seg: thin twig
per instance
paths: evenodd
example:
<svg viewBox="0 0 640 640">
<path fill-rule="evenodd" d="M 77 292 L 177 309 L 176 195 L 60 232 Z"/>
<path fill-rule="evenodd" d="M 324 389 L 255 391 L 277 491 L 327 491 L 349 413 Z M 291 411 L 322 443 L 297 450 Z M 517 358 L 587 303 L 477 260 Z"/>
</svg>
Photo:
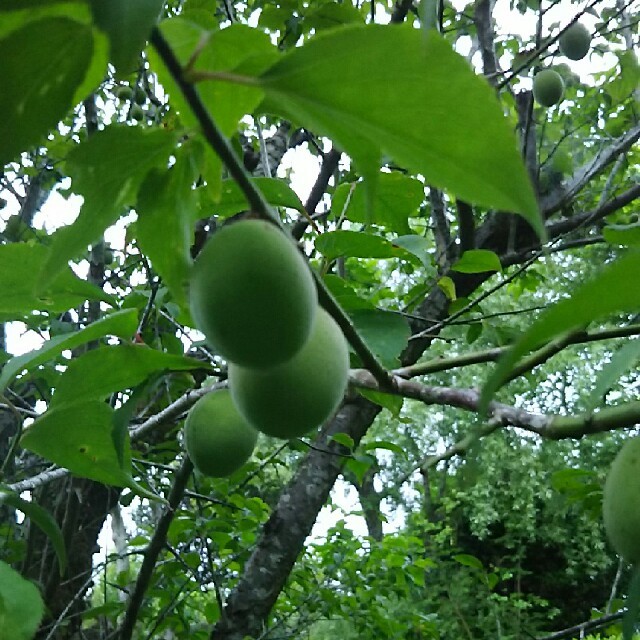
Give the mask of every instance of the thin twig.
<svg viewBox="0 0 640 640">
<path fill-rule="evenodd" d="M 134 628 L 145 594 L 150 582 L 158 557 L 165 545 L 167 533 L 171 522 L 182 499 L 193 468 L 190 458 L 185 457 L 180 467 L 176 472 L 173 485 L 169 494 L 167 507 L 157 523 L 154 534 L 145 550 L 144 557 L 121 627 L 119 636 L 120 640 L 131 640 Z"/>
<path fill-rule="evenodd" d="M 584 633 L 608 626 L 614 622 L 622 618 L 626 612 L 626 608 L 612 614 L 603 616 L 594 620 L 590 620 L 537 639 L 540 640 L 560 640 L 565 638 L 584 637 Z"/>
</svg>

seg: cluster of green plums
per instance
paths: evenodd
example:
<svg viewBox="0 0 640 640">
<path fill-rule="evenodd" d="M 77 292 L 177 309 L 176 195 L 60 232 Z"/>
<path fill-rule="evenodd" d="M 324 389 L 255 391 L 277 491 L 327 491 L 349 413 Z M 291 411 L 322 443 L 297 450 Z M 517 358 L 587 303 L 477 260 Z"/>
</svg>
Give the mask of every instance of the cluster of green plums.
<svg viewBox="0 0 640 640">
<path fill-rule="evenodd" d="M 135 87 L 135 88 L 128 84 L 124 84 L 117 87 L 115 94 L 118 100 L 122 102 L 131 102 L 130 114 L 131 120 L 140 121 L 145 118 L 145 112 L 142 107 L 147 102 L 147 95 L 143 88 L 139 86 Z"/>
<path fill-rule="evenodd" d="M 533 85 L 533 94 L 536 101 L 542 106 L 549 107 L 556 105 L 562 100 L 565 88 L 565 79 L 556 69 L 548 68 L 540 71 L 534 76 Z M 572 60 L 579 60 L 585 57 L 590 49 L 591 41 L 591 35 L 588 30 L 583 24 L 576 22 L 563 32 L 559 39 L 559 46 L 561 54 Z"/>
<path fill-rule="evenodd" d="M 299 437 L 316 428 L 332 415 L 342 399 L 348 381 L 349 361 L 348 346 L 340 328 L 330 315 L 319 306 L 314 279 L 304 259 L 292 241 L 276 225 L 263 220 L 249 219 L 226 225 L 211 237 L 194 263 L 190 281 L 190 308 L 195 325 L 204 334 L 209 345 L 228 362 L 228 388 L 211 392 L 198 401 L 189 412 L 185 425 L 185 446 L 194 466 L 202 472 L 215 477 L 228 475 L 244 464 L 251 454 L 259 432 L 283 439 Z"/>
</svg>

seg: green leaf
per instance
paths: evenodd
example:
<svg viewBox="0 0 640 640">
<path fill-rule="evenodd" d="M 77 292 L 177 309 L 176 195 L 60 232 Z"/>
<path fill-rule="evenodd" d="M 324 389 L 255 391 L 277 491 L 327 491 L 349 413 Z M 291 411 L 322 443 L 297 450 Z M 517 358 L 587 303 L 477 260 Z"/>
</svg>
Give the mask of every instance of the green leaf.
<svg viewBox="0 0 640 640">
<path fill-rule="evenodd" d="M 47 511 L 35 503 L 24 500 L 11 491 L 3 489 L 0 485 L 0 504 L 6 504 L 20 511 L 26 516 L 44 532 L 50 540 L 56 554 L 58 562 L 60 575 L 63 575 L 67 564 L 67 555 L 64 540 L 61 531 L 52 515 Z"/>
<path fill-rule="evenodd" d="M 375 461 L 373 457 L 369 455 L 358 455 L 353 458 L 349 458 L 345 463 L 345 467 L 354 474 L 358 481 L 361 482 L 365 474 Z"/>
<path fill-rule="evenodd" d="M 52 406 L 59 406 L 64 403 L 71 404 L 79 401 L 104 399 L 114 392 L 133 387 L 141 383 L 152 374 L 156 372 L 201 369 L 205 366 L 202 362 L 192 358 L 160 352 L 143 345 L 123 344 L 124 345 L 106 346 L 88 352 L 71 361 L 67 369 L 60 377 L 53 397 Z"/>
<path fill-rule="evenodd" d="M 332 436 L 331 439 L 339 444 L 340 444 L 351 450 L 354 448 L 355 444 L 354 440 L 348 435 L 344 433 L 337 433 Z"/>
<path fill-rule="evenodd" d="M 425 268 L 428 275 L 434 275 L 435 271 L 433 263 L 433 259 L 430 253 L 431 247 L 430 241 L 426 238 L 415 234 L 411 234 L 398 237 L 393 241 L 395 245 L 402 247 L 417 257 Z"/>
<path fill-rule="evenodd" d="M 585 486 L 585 480 L 593 480 L 598 476 L 594 471 L 572 468 L 566 468 L 552 473 L 550 480 L 552 488 L 558 492 L 567 493 L 573 492 Z"/>
<path fill-rule="evenodd" d="M 275 31 L 283 29 L 285 26 L 285 22 L 291 17 L 291 13 L 289 7 L 277 6 L 270 4 L 266 4 L 262 9 L 258 21 L 259 26 L 265 29 Z"/>
<path fill-rule="evenodd" d="M 603 231 L 603 235 L 606 241 L 610 244 L 616 245 L 636 247 L 640 246 L 640 224 L 623 225 L 609 225 L 604 227 Z"/>
<path fill-rule="evenodd" d="M 198 54 L 190 74 L 196 79 L 198 73 L 209 75 L 218 73 L 226 78 L 226 74 L 255 76 L 263 72 L 277 59 L 277 50 L 264 32 L 239 24 L 214 32 L 209 32 L 195 24 L 180 18 L 175 18 L 161 22 L 159 28 L 180 62 L 185 65 L 189 62 L 197 48 Z M 222 131 L 229 136 L 235 132 L 239 120 L 246 114 L 252 113 L 262 99 L 263 93 L 257 83 L 243 84 L 212 81 L 208 79 L 201 79 L 197 85 L 199 96 Z M 155 51 L 149 50 L 150 66 L 158 75 L 161 83 L 170 96 L 171 104 L 187 126 L 199 128 L 199 124 L 192 113 L 175 82 Z"/>
<path fill-rule="evenodd" d="M 96 24 L 108 36 L 110 43 L 110 59 L 119 75 L 125 75 L 135 72 L 138 67 L 138 59 L 153 26 L 157 21 L 164 4 L 163 0 L 91 0 L 91 7 Z"/>
<path fill-rule="evenodd" d="M 616 51 L 615 54 L 618 58 L 620 70 L 612 80 L 606 87 L 606 92 L 612 97 L 614 104 L 618 103 L 629 97 L 637 88 L 640 81 L 640 66 L 634 50 L 623 51 Z"/>
<path fill-rule="evenodd" d="M 477 323 L 470 324 L 467 331 L 466 336 L 466 340 L 467 344 L 471 344 L 479 338 L 483 331 L 483 326 L 482 322 L 475 322 Z"/>
<path fill-rule="evenodd" d="M 0 375 L 0 391 L 2 391 L 13 378 L 24 370 L 30 370 L 56 357 L 64 351 L 74 349 L 81 345 L 108 335 L 114 335 L 124 338 L 131 338 L 137 329 L 138 317 L 137 311 L 133 309 L 129 309 L 116 312 L 97 321 L 79 331 L 54 337 L 46 342 L 41 348 L 13 358 L 6 363 Z"/>
<path fill-rule="evenodd" d="M 391 312 L 379 310 L 356 310 L 349 313 L 349 314 L 358 332 L 369 347 L 380 359 L 385 367 L 392 368 L 399 364 L 398 357 L 406 346 L 410 334 L 410 330 L 406 319 L 400 315 Z"/>
<path fill-rule="evenodd" d="M 277 178 L 260 177 L 252 180 L 271 205 L 295 209 L 302 212 L 304 207 L 297 195 L 288 185 L 285 181 Z M 215 208 L 217 214 L 224 218 L 248 209 L 249 207 L 246 198 L 237 183 L 233 180 L 223 180 L 221 197 Z"/>
<path fill-rule="evenodd" d="M 367 309 L 372 310 L 376 308 L 371 302 L 363 298 L 359 297 L 355 289 L 341 277 L 334 274 L 326 274 L 323 279 L 327 287 L 344 310 L 349 312 L 358 309 Z"/>
<path fill-rule="evenodd" d="M 438 285 L 445 294 L 448 300 L 456 301 L 456 295 L 455 284 L 453 280 L 448 276 L 444 276 L 438 280 Z"/>
<path fill-rule="evenodd" d="M 481 396 L 481 410 L 485 411 L 492 397 L 508 377 L 513 368 L 523 355 L 559 335 L 586 325 L 595 320 L 614 313 L 634 313 L 640 311 L 640 289 L 637 285 L 637 275 L 640 271 L 640 252 L 629 252 L 604 268 L 595 278 L 580 286 L 570 298 L 560 301 L 544 312 L 537 320 L 501 359 L 485 384 Z"/>
<path fill-rule="evenodd" d="M 72 405 L 65 405 L 49 410 L 27 428 L 21 440 L 21 446 L 66 469 L 75 475 L 115 486 L 129 486 L 131 481 L 130 474 L 130 453 L 127 440 L 126 454 L 121 464 L 114 440 L 113 409 L 103 401 L 81 401 Z"/>
<path fill-rule="evenodd" d="M 0 245 L 0 312 L 6 320 L 10 317 L 20 318 L 37 310 L 44 310 L 55 313 L 60 312 L 81 304 L 86 300 L 101 300 L 113 306 L 117 306 L 115 300 L 96 286 L 77 277 L 69 267 L 65 266 L 43 291 L 36 293 L 39 275 L 47 255 L 47 248 L 41 244 L 19 243 Z"/>
<path fill-rule="evenodd" d="M 136 208 L 138 213 L 137 230 L 137 238 L 142 250 L 150 259 L 153 266 L 163 279 L 177 303 L 183 307 L 187 307 L 187 292 L 189 272 L 192 262 L 190 250 L 193 239 L 193 229 L 198 216 L 198 209 L 196 203 L 196 193 L 193 188 L 194 183 L 198 176 L 197 168 L 192 160 L 193 144 L 187 144 L 177 152 L 176 164 L 169 170 L 152 170 L 140 188 Z"/>
<path fill-rule="evenodd" d="M 0 94 L 0 166 L 16 159 L 19 153 L 38 143 L 71 109 L 76 91 L 86 75 L 92 56 L 93 40 L 91 27 L 63 17 L 52 17 L 30 23 L 26 26 L 11 33 L 0 41 L 0 59 L 2 63 L 2 90 Z"/>
<path fill-rule="evenodd" d="M 489 590 L 492 591 L 495 587 L 500 581 L 500 580 L 499 576 L 495 573 L 494 574 L 493 572 L 485 576 L 485 582 Z"/>
<path fill-rule="evenodd" d="M 393 442 L 385 441 L 375 441 L 365 444 L 363 448 L 366 451 L 377 449 L 383 449 L 391 451 L 406 458 L 407 454 L 405 450 L 401 447 Z"/>
<path fill-rule="evenodd" d="M 58 2 L 54 0 L 15 0 L 11 2 L 7 0 L 0 4 L 0 9 L 3 13 L 0 23 L 0 39 L 13 31 L 26 27 L 32 23 L 52 18 L 60 18 L 67 19 L 89 27 L 93 26 L 93 19 L 89 6 L 83 2 L 72 0 Z M 108 59 L 108 40 L 100 31 L 94 28 L 92 32 L 93 40 L 93 50 L 87 71 L 81 84 L 76 86 L 75 93 L 70 106 L 76 105 L 90 94 L 103 80 L 107 69 Z"/>
<path fill-rule="evenodd" d="M 316 7 L 310 6 L 304 17 L 304 24 L 306 28 L 313 29 L 317 31 L 355 22 L 361 23 L 365 22 L 359 10 L 350 3 L 329 2 Z"/>
<path fill-rule="evenodd" d="M 414 256 L 401 247 L 379 236 L 356 231 L 339 230 L 324 233 L 316 238 L 315 246 L 329 261 L 342 256 L 383 259 L 398 258 L 414 261 Z"/>
<path fill-rule="evenodd" d="M 570 504 L 574 504 L 578 503 L 585 512 L 592 515 L 595 519 L 600 520 L 602 511 L 602 483 L 598 477 L 598 473 L 594 471 L 581 469 L 568 468 L 554 472 L 551 476 L 551 484 L 553 488 L 564 496 Z"/>
<path fill-rule="evenodd" d="M 409 577 L 414 584 L 420 587 L 425 587 L 425 570 L 412 564 L 406 566 L 406 570 Z"/>
<path fill-rule="evenodd" d="M 44 604 L 38 588 L 31 582 L 25 579 L 5 562 L 0 561 L 0 630 L 4 639 L 9 640 L 31 640 L 37 631 L 44 614 Z"/>
<path fill-rule="evenodd" d="M 424 187 L 420 181 L 397 172 L 390 173 L 379 173 L 372 212 L 368 212 L 365 185 L 361 182 L 355 184 L 343 183 L 338 186 L 332 200 L 332 212 L 335 217 L 345 214 L 347 219 L 353 222 L 377 224 L 397 233 L 402 234 L 409 234 L 411 230 L 408 224 L 408 218 L 416 216 L 424 197 Z"/>
<path fill-rule="evenodd" d="M 329 136 L 352 157 L 365 178 L 376 182 L 381 154 L 388 154 L 399 164 L 424 175 L 428 183 L 450 191 L 469 202 L 522 214 L 542 237 L 544 230 L 533 190 L 518 150 L 513 132 L 492 89 L 451 47 L 438 33 L 431 32 L 425 37 L 416 29 L 378 25 L 357 25 L 336 29 L 320 34 L 301 47 L 292 49 L 262 76 L 261 85 L 266 94 L 264 110 L 280 113 L 320 134 Z"/>
<path fill-rule="evenodd" d="M 83 623 L 87 621 L 96 619 L 107 616 L 111 617 L 115 619 L 117 615 L 123 612 L 125 606 L 125 602 L 106 602 L 106 603 L 93 607 L 84 611 L 82 615 Z"/>
<path fill-rule="evenodd" d="M 450 268 L 454 271 L 465 273 L 478 273 L 495 271 L 499 272 L 503 269 L 498 255 L 491 251 L 478 249 L 465 251 L 457 262 Z"/>
<path fill-rule="evenodd" d="M 398 417 L 403 405 L 403 397 L 389 394 L 374 390 L 362 388 L 357 388 L 358 393 L 372 402 L 388 410 L 394 417 Z"/>
<path fill-rule="evenodd" d="M 146 131 L 140 128 L 118 126 L 114 125 L 96 133 L 72 150 L 67 157 L 66 170 L 72 181 L 73 192 L 83 196 L 84 202 L 78 218 L 72 225 L 62 228 L 53 235 L 49 256 L 41 272 L 42 286 L 48 285 L 69 261 L 79 255 L 125 212 L 125 206 L 134 203 L 139 186 L 151 169 L 157 166 L 165 166 L 177 140 L 176 134 L 165 129 Z"/>
<path fill-rule="evenodd" d="M 467 554 L 458 554 L 453 556 L 453 560 L 464 566 L 466 566 L 483 571 L 484 567 L 482 563 L 479 559 L 474 556 Z"/>
<path fill-rule="evenodd" d="M 92 20 L 90 10 L 84 3 L 73 0 L 64 1 L 48 0 L 4 0 L 0 5 L 1 18 L 0 23 L 0 38 L 4 38 L 7 34 L 27 26 L 28 24 L 50 18 L 64 18 L 84 24 L 90 24 Z"/>
<path fill-rule="evenodd" d="M 603 402 L 603 398 L 621 376 L 633 369 L 640 359 L 640 339 L 636 338 L 625 345 L 615 352 L 609 362 L 603 366 L 602 370 L 598 374 L 594 388 L 586 404 L 586 410 L 592 410 Z"/>
</svg>

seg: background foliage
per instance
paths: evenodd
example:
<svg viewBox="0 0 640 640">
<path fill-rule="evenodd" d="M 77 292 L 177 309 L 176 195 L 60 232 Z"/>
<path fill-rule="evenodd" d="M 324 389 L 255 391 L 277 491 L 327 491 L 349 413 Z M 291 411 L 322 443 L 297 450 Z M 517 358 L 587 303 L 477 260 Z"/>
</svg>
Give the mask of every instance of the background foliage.
<svg viewBox="0 0 640 640">
<path fill-rule="evenodd" d="M 601 524 L 602 489 L 608 466 L 640 420 L 638 364 L 640 323 L 638 187 L 638 16 L 632 2 L 412 2 L 149 0 L 130 2 L 30 0 L 0 6 L 0 139 L 2 228 L 0 250 L 0 637 L 13 639 L 280 638 L 523 638 L 618 637 L 630 570 L 608 547 Z M 188 304 L 188 279 L 194 258 L 216 228 L 248 213 L 277 218 L 300 245 L 317 277 L 321 303 L 338 321 L 351 345 L 350 387 L 338 412 L 311 437 L 285 442 L 262 437 L 251 461 L 227 479 L 196 476 L 184 453 L 181 429 L 187 411 L 203 393 L 226 384 L 226 364 L 195 332 Z M 552 65 L 566 80 L 564 101 L 546 110 L 531 100 L 531 74 Z M 589 56 L 577 64 L 560 56 L 557 37 L 577 19 L 593 34 Z"/>
</svg>

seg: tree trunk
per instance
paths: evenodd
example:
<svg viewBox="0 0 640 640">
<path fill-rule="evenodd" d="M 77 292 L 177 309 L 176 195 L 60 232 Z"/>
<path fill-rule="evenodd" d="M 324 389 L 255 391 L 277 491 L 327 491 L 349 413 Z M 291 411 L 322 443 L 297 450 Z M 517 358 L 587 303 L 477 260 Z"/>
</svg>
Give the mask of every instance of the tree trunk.
<svg viewBox="0 0 640 640">
<path fill-rule="evenodd" d="M 301 463 L 294 476 L 282 493 L 276 507 L 265 524 L 259 540 L 244 568 L 244 573 L 229 598 L 221 618 L 212 631 L 211 640 L 243 640 L 247 637 L 256 638 L 262 632 L 266 618 L 275 603 L 314 524 L 318 514 L 325 503 L 342 467 L 346 449 L 329 438 L 336 433 L 347 433 L 357 445 L 381 408 L 362 398 L 356 398 L 346 402 L 316 440 L 313 448 Z"/>
</svg>

